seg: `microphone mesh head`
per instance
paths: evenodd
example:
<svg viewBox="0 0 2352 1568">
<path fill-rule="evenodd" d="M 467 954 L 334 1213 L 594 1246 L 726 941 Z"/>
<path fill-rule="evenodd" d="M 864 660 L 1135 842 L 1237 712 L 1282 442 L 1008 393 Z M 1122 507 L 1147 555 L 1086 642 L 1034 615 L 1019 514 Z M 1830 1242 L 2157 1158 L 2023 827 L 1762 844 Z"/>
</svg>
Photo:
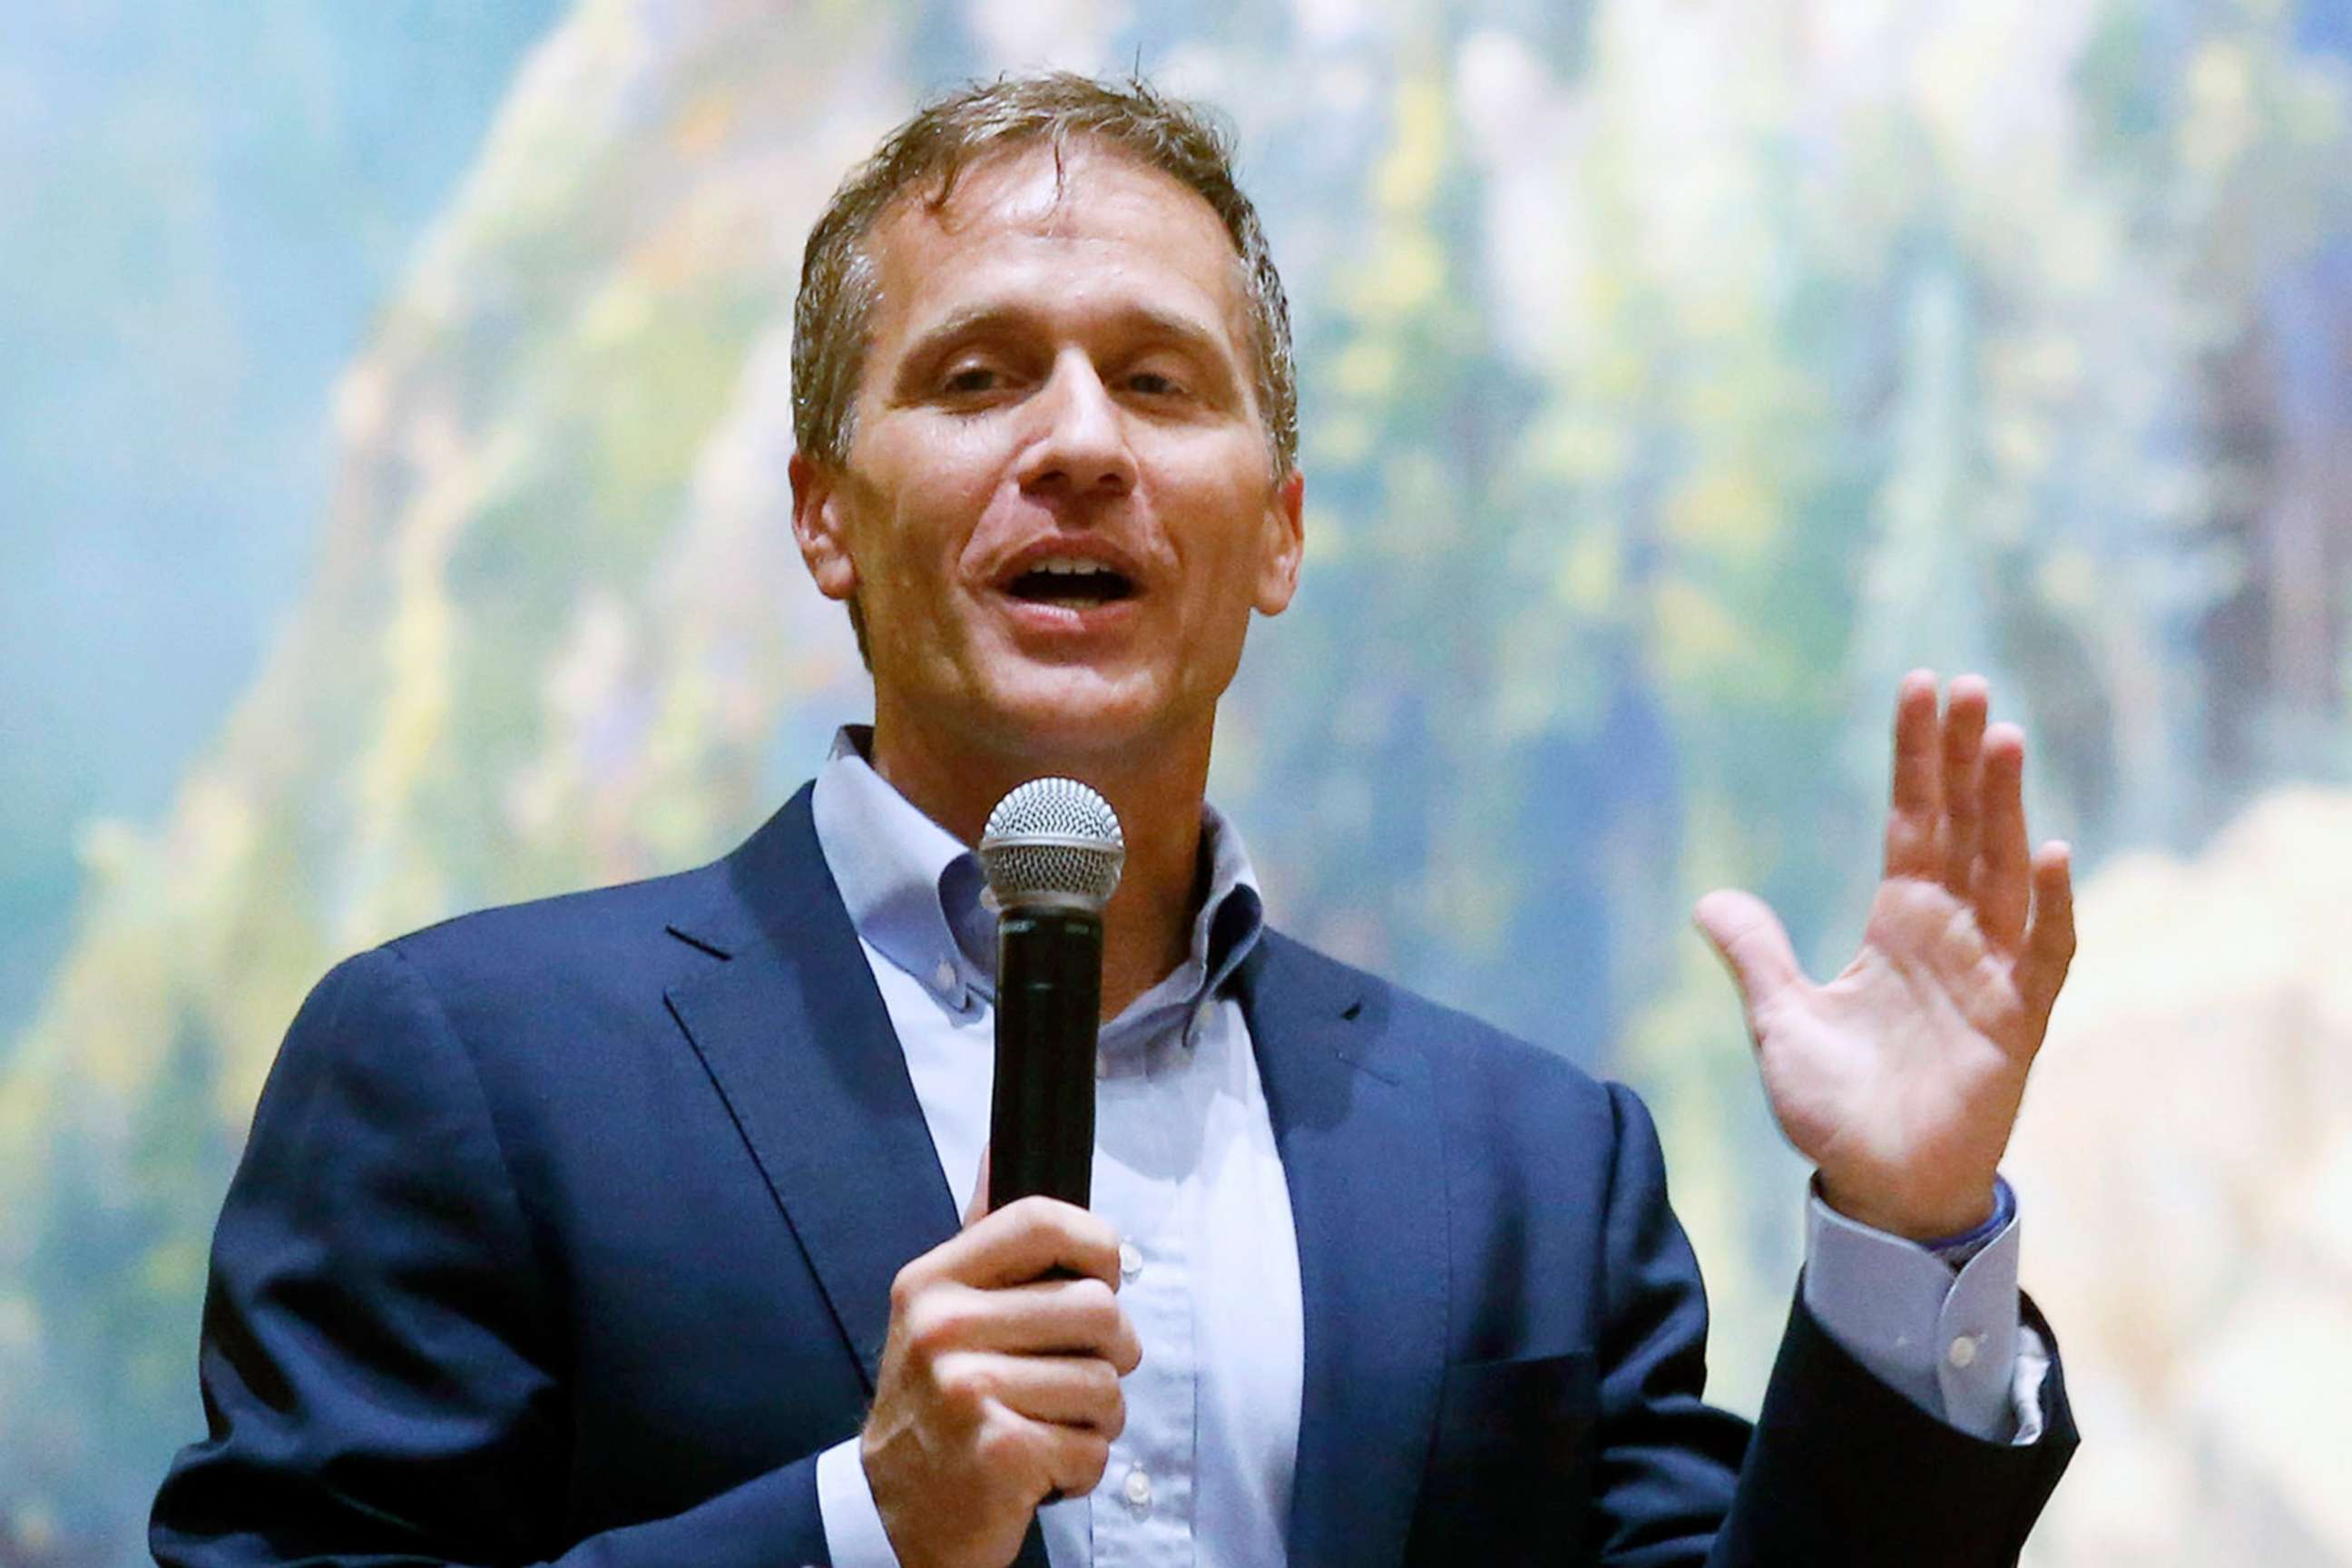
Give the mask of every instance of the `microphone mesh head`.
<svg viewBox="0 0 2352 1568">
<path fill-rule="evenodd" d="M 1008 793 L 990 813 L 977 850 L 986 879 L 1000 909 L 1042 904 L 1077 904 L 1099 913 L 1118 884 L 1124 862 L 1123 834 L 1108 801 L 1087 784 L 1068 778 L 1049 776 L 1028 781 Z"/>
</svg>

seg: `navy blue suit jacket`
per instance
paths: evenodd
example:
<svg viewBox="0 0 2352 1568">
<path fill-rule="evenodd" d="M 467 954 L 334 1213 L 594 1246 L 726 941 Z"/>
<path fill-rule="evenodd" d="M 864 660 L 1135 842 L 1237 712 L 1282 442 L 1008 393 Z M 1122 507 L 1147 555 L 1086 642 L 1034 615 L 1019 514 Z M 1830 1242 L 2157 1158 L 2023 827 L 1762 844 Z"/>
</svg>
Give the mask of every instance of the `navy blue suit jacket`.
<svg viewBox="0 0 2352 1568">
<path fill-rule="evenodd" d="M 884 1007 L 815 841 L 805 789 L 732 857 L 678 877 L 461 918 L 345 962 L 305 1003 L 271 1074 L 216 1234 L 200 1358 L 209 1436 L 179 1456 L 156 1500 L 151 1542 L 163 1564 L 498 1563 L 760 1568 L 825 1561 L 814 1456 L 857 1431 L 872 1393 L 895 1272 L 959 1222 Z M 1356 1568 L 1408 1563 L 1996 1563 L 2011 1560 L 2074 1440 L 2053 1369 L 2042 1442 L 2023 1448 L 1973 1442 L 1915 1410 L 1794 1311 L 1758 1431 L 1700 1403 L 1706 1312 L 1694 1258 L 1668 1207 L 1657 1140 L 1638 1100 L 1551 1056 L 1268 933 L 1239 977 L 1295 1214 L 1305 1312 L 1305 1376 L 1289 1540 L 1294 1564 Z"/>
</svg>

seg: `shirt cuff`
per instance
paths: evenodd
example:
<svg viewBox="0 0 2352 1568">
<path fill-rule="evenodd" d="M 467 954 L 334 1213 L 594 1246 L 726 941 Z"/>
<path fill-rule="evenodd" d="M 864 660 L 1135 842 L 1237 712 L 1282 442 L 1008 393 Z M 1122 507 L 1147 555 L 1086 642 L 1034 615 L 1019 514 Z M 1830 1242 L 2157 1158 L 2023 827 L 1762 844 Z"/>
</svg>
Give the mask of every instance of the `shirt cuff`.
<svg viewBox="0 0 2352 1568">
<path fill-rule="evenodd" d="M 820 1453 L 816 1465 L 816 1483 L 821 1519 L 832 1568 L 898 1568 L 898 1562 L 882 1522 L 861 1460 L 859 1440 L 855 1436 Z"/>
<path fill-rule="evenodd" d="M 2018 1232 L 2013 1200 L 2004 1202 L 2008 1218 L 1990 1237 L 1962 1237 L 1971 1249 L 1963 1260 L 1848 1219 L 1814 1195 L 1810 1199 L 1806 1266 L 1802 1289 L 1805 1305 L 1828 1333 L 1876 1376 L 1927 1413 L 1980 1440 L 2006 1442 L 2026 1440 L 2038 1426 L 2039 1376 L 2029 1389 L 2019 1377 Z"/>
</svg>

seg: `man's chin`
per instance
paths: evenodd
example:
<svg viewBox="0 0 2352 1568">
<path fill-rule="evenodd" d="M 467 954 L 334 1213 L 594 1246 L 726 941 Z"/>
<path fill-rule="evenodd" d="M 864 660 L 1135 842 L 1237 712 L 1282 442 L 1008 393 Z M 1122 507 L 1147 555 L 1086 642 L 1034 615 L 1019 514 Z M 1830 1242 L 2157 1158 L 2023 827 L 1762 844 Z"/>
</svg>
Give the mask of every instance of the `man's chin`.
<svg viewBox="0 0 2352 1568">
<path fill-rule="evenodd" d="M 1142 684 L 1057 671 L 1053 681 L 1020 684 L 997 693 L 998 700 L 989 703 L 991 726 L 999 750 L 1045 765 L 1055 760 L 1116 756 L 1130 762 L 1141 762 L 1140 751 L 1178 729 L 1157 693 L 1138 688 Z"/>
</svg>

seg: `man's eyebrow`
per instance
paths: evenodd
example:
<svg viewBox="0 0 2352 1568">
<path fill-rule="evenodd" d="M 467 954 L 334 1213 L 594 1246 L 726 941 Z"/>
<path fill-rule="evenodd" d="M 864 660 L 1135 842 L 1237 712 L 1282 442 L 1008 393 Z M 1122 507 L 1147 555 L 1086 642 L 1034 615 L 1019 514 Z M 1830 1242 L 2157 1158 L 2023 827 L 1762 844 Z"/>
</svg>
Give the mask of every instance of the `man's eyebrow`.
<svg viewBox="0 0 2352 1568">
<path fill-rule="evenodd" d="M 1020 305 L 983 302 L 957 309 L 919 333 L 908 344 L 903 363 L 912 365 L 956 341 L 1036 324 L 1038 313 Z M 1119 324 L 1138 337 L 1168 339 L 1223 364 L 1231 358 L 1216 333 L 1192 318 L 1148 305 L 1123 308 L 1118 313 Z"/>
<path fill-rule="evenodd" d="M 1034 319 L 1033 313 L 1015 306 L 985 303 L 958 308 L 909 340 L 904 359 L 908 363 L 919 361 L 949 342 L 986 334 L 1025 324 Z"/>
</svg>

